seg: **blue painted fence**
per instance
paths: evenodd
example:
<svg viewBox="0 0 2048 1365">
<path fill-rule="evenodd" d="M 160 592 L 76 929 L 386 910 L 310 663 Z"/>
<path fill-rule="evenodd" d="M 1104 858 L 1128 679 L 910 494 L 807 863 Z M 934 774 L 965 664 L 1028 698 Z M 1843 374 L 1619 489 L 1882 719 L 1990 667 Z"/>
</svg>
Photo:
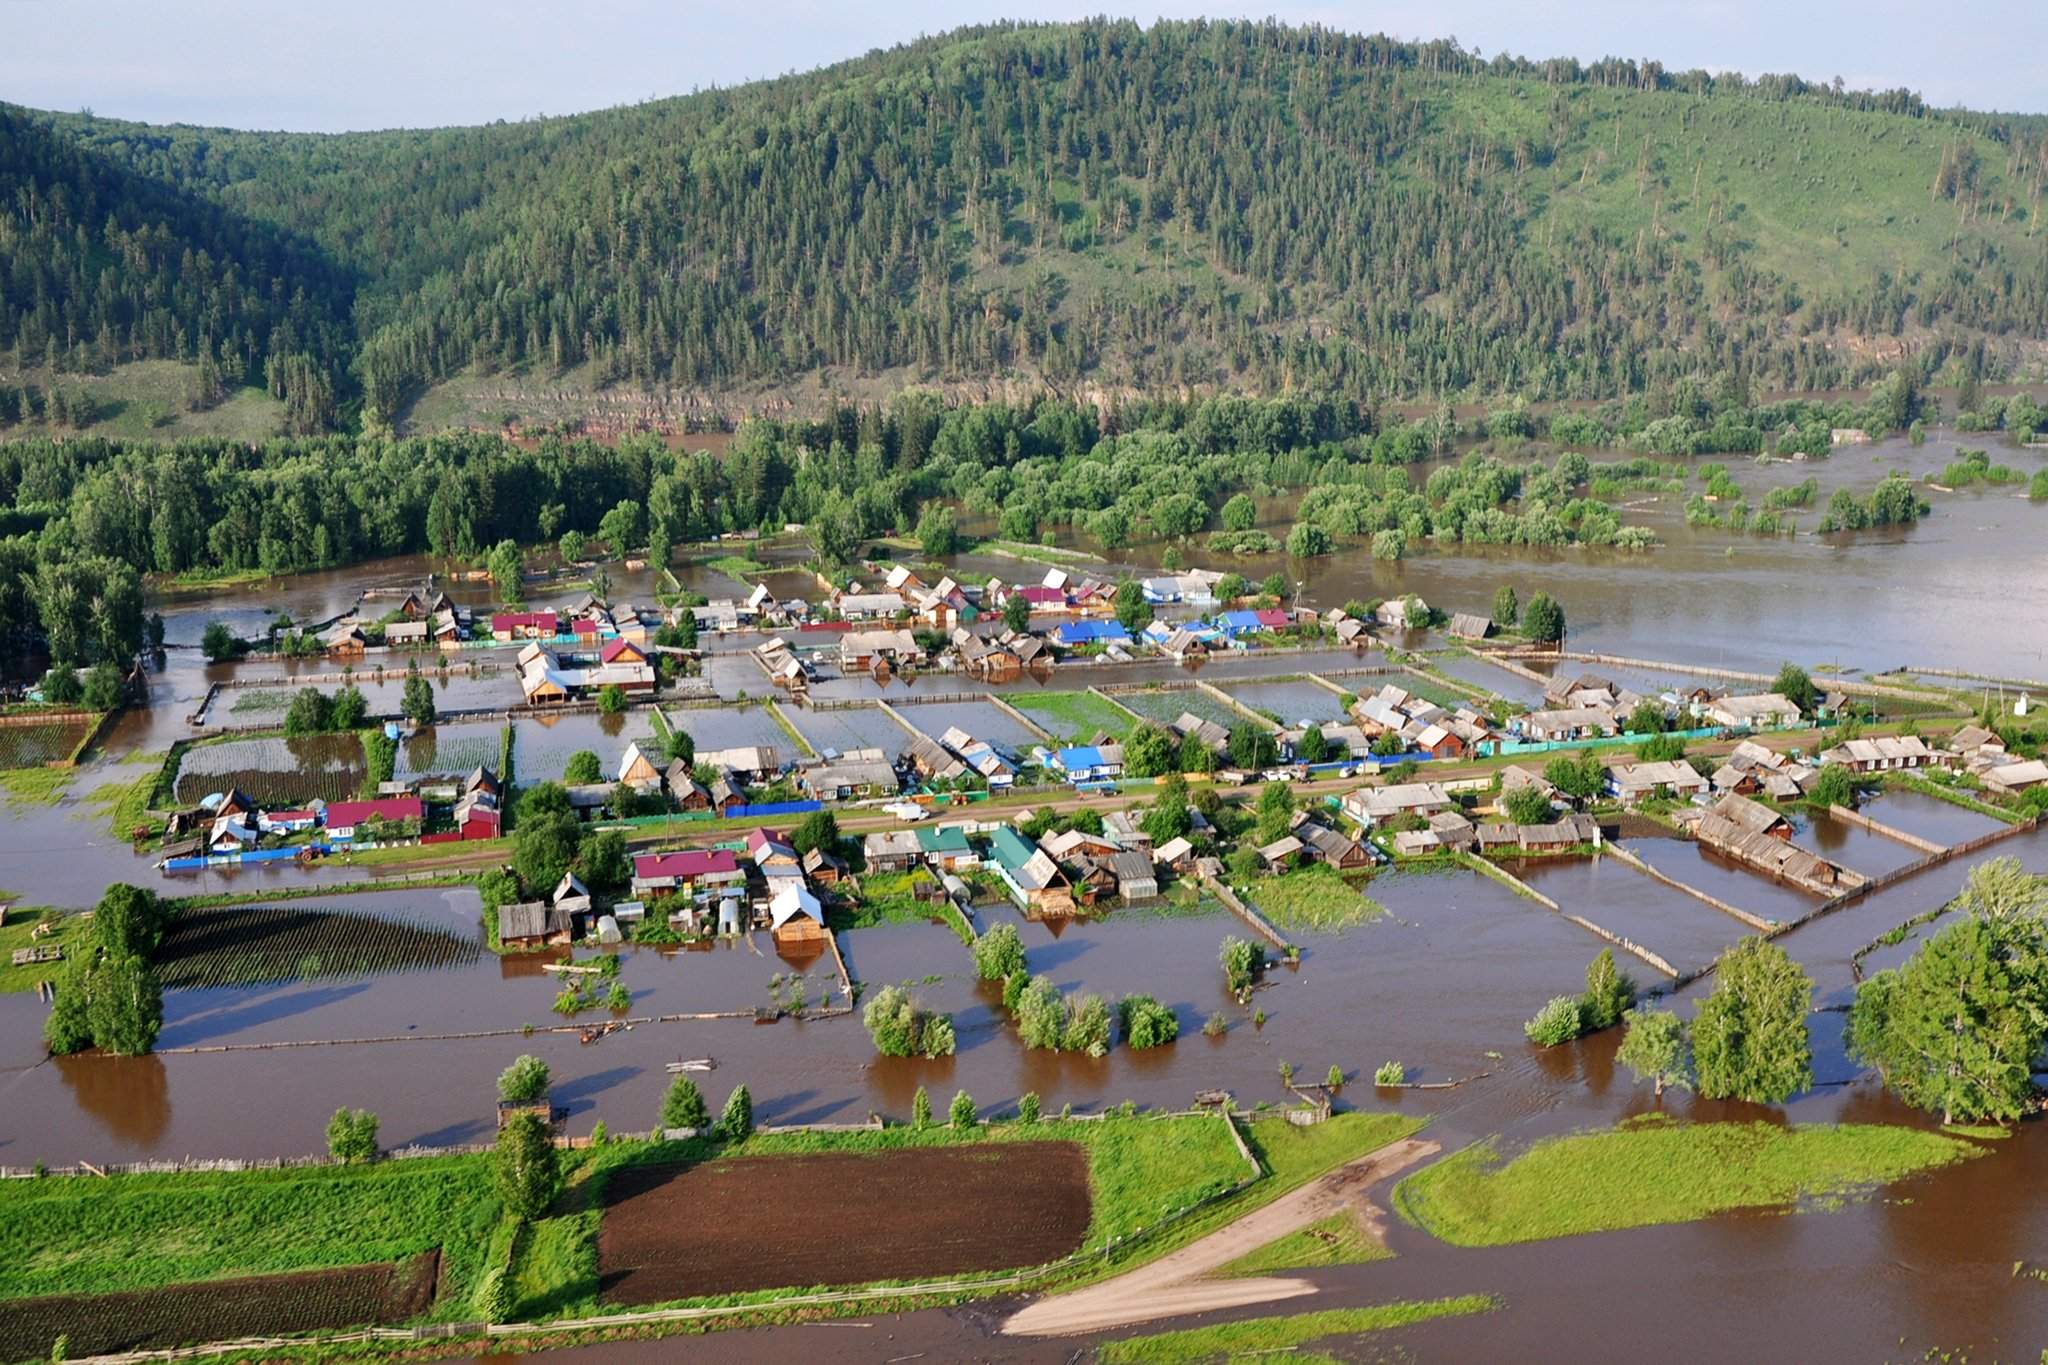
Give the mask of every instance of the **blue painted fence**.
<svg viewBox="0 0 2048 1365">
<path fill-rule="evenodd" d="M 823 809 L 823 803 L 814 800 L 740 806 L 727 813 L 724 818 L 728 820 L 748 819 L 814 812 Z"/>
</svg>

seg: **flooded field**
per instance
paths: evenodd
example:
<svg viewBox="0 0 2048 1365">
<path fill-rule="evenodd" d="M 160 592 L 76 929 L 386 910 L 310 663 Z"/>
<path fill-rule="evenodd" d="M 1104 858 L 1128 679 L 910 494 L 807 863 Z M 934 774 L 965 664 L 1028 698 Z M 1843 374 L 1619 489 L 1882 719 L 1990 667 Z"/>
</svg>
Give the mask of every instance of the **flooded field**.
<svg viewBox="0 0 2048 1365">
<path fill-rule="evenodd" d="M 663 711 L 671 723 L 687 730 L 699 751 L 749 746 L 772 747 L 782 762 L 796 758 L 795 747 L 788 734 L 765 705 L 750 705 L 742 707 L 668 707 Z"/>
<path fill-rule="evenodd" d="M 1615 858 L 1527 858 L 1508 864 L 1508 870 L 1536 890 L 1558 902 L 1561 907 L 1655 952 L 1682 973 L 1701 969 L 1751 930 L 1737 919 L 1640 872 Z M 1624 950 L 1616 948 L 1617 963 L 1646 987 L 1662 981 L 1662 976 Z"/>
<path fill-rule="evenodd" d="M 1327 688 L 1305 680 L 1230 684 L 1226 691 L 1241 704 L 1279 719 L 1280 723 L 1291 726 L 1304 721 L 1325 723 L 1342 720 L 1345 716 L 1344 699 Z"/>
<path fill-rule="evenodd" d="M 1948 846 L 1969 841 L 2000 829 L 2003 823 L 1991 817 L 1950 803 L 1918 791 L 1906 790 L 1888 790 L 1863 804 L 1860 810 L 1874 820 L 1912 835 Z"/>
<path fill-rule="evenodd" d="M 1926 851 L 1828 814 L 1817 812 L 1803 817 L 1802 827 L 1794 837 L 1806 848 L 1867 877 L 1881 876 L 1927 856 Z"/>
<path fill-rule="evenodd" d="M 1786 922 L 1800 918 L 1820 903 L 1820 898 L 1774 879 L 1687 839 L 1650 837 L 1629 839 L 1628 851 L 1675 880 L 1765 919 Z"/>
<path fill-rule="evenodd" d="M 909 730 L 876 707 L 863 707 L 829 710 L 814 710 L 794 706 L 785 709 L 785 713 L 814 749 L 822 754 L 828 751 L 844 752 L 864 748 L 879 748 L 893 760 L 907 748 L 911 738 Z"/>
<path fill-rule="evenodd" d="M 1007 712 L 991 703 L 919 703 L 900 707 L 900 714 L 927 734 L 937 739 L 950 727 L 957 726 L 972 736 L 1014 755 L 1026 754 L 1042 741 Z"/>
<path fill-rule="evenodd" d="M 0 726 L 0 769 L 37 767 L 66 759 L 82 740 L 90 727 L 91 721 L 80 719 Z"/>
<path fill-rule="evenodd" d="M 1148 719 L 1171 725 L 1183 712 L 1190 713 L 1201 719 L 1213 721 L 1228 728 L 1242 722 L 1244 718 L 1236 711 L 1203 691 L 1193 688 L 1118 691 L 1111 694 L 1116 701 Z"/>
<path fill-rule="evenodd" d="M 1540 708 L 1543 703 L 1544 688 L 1513 671 L 1469 654 L 1449 653 L 1429 656 L 1428 664 L 1434 670 L 1508 700 L 1530 708 Z M 1372 690 L 1365 679 L 1353 683 L 1358 689 Z"/>
<path fill-rule="evenodd" d="M 194 804 L 207 795 L 238 787 L 259 803 L 296 803 L 318 798 L 329 802 L 359 795 L 368 768 L 360 738 L 351 733 L 230 740 L 195 747 L 184 753 L 175 782 L 175 798 L 182 804 Z"/>
<path fill-rule="evenodd" d="M 595 753 L 605 780 L 614 780 L 627 747 L 637 742 L 652 755 L 656 733 L 650 711 L 640 707 L 613 715 L 585 713 L 520 717 L 514 720 L 514 773 L 520 784 L 560 780 L 571 756 L 584 749 Z"/>
<path fill-rule="evenodd" d="M 394 779 L 406 781 L 425 776 L 464 777 L 481 766 L 497 770 L 501 765 L 503 722 L 449 722 L 426 727 L 400 741 L 394 767 Z"/>
</svg>

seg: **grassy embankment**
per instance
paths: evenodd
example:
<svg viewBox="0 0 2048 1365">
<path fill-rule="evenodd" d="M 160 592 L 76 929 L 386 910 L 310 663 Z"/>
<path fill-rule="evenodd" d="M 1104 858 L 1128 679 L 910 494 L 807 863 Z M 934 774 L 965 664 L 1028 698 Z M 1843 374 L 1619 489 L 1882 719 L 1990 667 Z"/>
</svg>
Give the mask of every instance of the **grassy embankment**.
<svg viewBox="0 0 2048 1365">
<path fill-rule="evenodd" d="M 1326 864 L 1318 863 L 1290 871 L 1278 877 L 1262 878 L 1246 889 L 1257 907 L 1277 928 L 1328 930 L 1350 928 L 1384 916 L 1386 908 L 1365 894 L 1357 882 L 1351 881 Z"/>
<path fill-rule="evenodd" d="M 1883 1125 L 1680 1124 L 1650 1116 L 1614 1128 L 1545 1140 L 1504 1164 L 1489 1141 L 1475 1144 L 1404 1179 L 1395 1189 L 1395 1205 L 1403 1218 L 1453 1246 L 1493 1246 L 1697 1219 L 1737 1209 L 1793 1210 L 1803 1201 L 1831 1201 L 1981 1154 L 1967 1142 L 1915 1129 Z"/>
<path fill-rule="evenodd" d="M 1105 732 L 1120 740 L 1136 722 L 1123 710 L 1085 691 L 1041 692 L 1007 699 L 1049 733 L 1064 742 L 1083 744 Z"/>
<path fill-rule="evenodd" d="M 1488 1312 L 1503 1306 L 1499 1297 L 1475 1294 L 1427 1301 L 1403 1301 L 1367 1307 L 1258 1318 L 1105 1342 L 1096 1351 L 1097 1365 L 1206 1365 L 1210 1362 L 1236 1362 L 1271 1356 L 1299 1365 L 1334 1365 L 1341 1358 L 1304 1348 L 1320 1341 L 1337 1341 L 1367 1333 L 1414 1325 L 1433 1320 Z"/>
</svg>

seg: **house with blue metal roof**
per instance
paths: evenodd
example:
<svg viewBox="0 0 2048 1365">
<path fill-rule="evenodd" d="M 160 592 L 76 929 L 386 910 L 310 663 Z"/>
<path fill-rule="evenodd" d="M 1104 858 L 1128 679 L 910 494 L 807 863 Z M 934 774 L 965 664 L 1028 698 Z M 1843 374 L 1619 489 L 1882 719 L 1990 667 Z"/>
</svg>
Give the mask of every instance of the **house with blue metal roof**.
<svg viewBox="0 0 2048 1365">
<path fill-rule="evenodd" d="M 1085 619 L 1063 623 L 1055 629 L 1052 637 L 1055 643 L 1063 647 L 1072 647 L 1091 644 L 1131 643 L 1128 631 L 1117 621 Z"/>
<path fill-rule="evenodd" d="M 1054 763 L 1073 783 L 1113 780 L 1122 772 L 1122 756 L 1120 744 L 1074 746 L 1060 749 L 1052 755 Z"/>
</svg>

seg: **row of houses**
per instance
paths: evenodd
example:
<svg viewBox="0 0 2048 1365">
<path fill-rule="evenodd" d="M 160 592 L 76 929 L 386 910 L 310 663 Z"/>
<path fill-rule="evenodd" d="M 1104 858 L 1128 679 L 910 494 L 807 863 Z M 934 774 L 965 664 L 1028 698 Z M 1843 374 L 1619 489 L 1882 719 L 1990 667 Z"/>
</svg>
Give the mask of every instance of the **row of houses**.
<svg viewBox="0 0 2048 1365">
<path fill-rule="evenodd" d="M 201 855 L 220 857 L 288 846 L 302 838 L 309 844 L 354 845 L 427 836 L 433 839 L 468 840 L 498 837 L 501 829 L 499 777 L 489 768 L 480 767 L 449 789 L 449 828 L 429 834 L 430 813 L 426 800 L 416 792 L 391 792 L 374 798 L 328 801 L 317 799 L 293 807 L 263 806 L 238 787 L 207 795 L 196 807 L 171 814 L 160 853 L 164 859 Z"/>
<path fill-rule="evenodd" d="M 528 706 L 553 706 L 593 696 L 607 687 L 616 687 L 629 695 L 650 696 L 657 688 L 658 674 L 645 645 L 623 636 L 606 640 L 591 653 L 554 650 L 536 641 L 526 644 L 516 657 L 523 694 Z"/>
</svg>

